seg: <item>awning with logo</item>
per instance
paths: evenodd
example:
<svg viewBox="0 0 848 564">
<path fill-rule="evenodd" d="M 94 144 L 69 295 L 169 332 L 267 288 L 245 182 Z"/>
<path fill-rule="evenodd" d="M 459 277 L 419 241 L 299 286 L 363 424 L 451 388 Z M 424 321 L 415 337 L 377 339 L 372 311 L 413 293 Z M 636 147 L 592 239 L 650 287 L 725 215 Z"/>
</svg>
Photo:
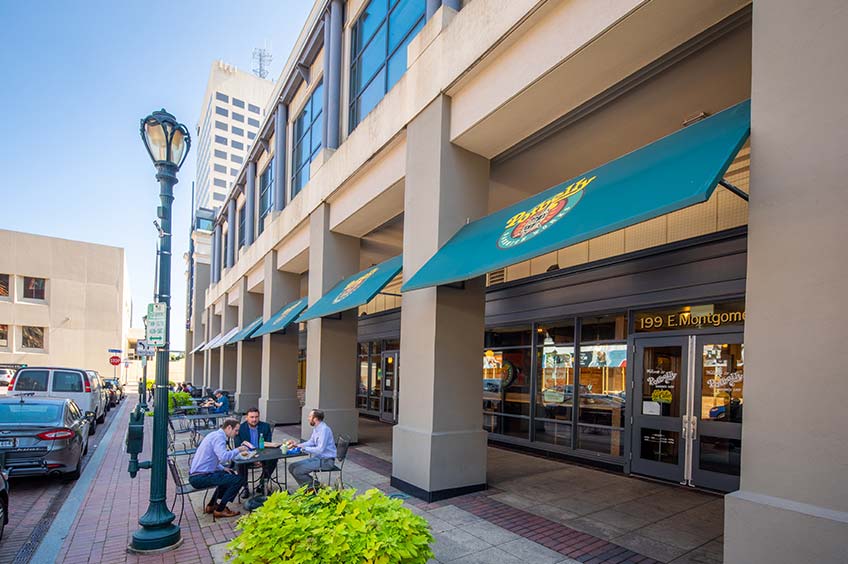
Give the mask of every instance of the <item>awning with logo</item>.
<svg viewBox="0 0 848 564">
<path fill-rule="evenodd" d="M 254 320 L 243 329 L 237 332 L 234 336 L 227 340 L 225 344 L 230 345 L 235 344 L 240 341 L 251 338 L 255 332 L 262 324 L 262 316 L 260 316 Z"/>
<path fill-rule="evenodd" d="M 343 280 L 305 311 L 297 320 L 299 322 L 339 313 L 366 304 L 384 288 L 402 269 L 402 256 L 399 255 L 382 263 L 365 269 Z"/>
<path fill-rule="evenodd" d="M 189 354 L 193 354 L 199 351 L 205 346 L 206 342 L 204 342 L 206 341 L 202 342 L 197 346 L 189 352 Z"/>
<path fill-rule="evenodd" d="M 286 304 L 266 321 L 253 335 L 254 338 L 270 333 L 278 332 L 283 330 L 299 316 L 306 308 L 309 302 L 305 297 Z"/>
<path fill-rule="evenodd" d="M 708 200 L 718 183 L 747 200 L 747 195 L 721 179 L 750 134 L 750 101 L 745 101 L 610 162 L 553 187 L 537 195 L 462 227 L 446 244 L 403 284 L 402 291 L 406 291 L 463 281 L 511 265 Z"/>
</svg>

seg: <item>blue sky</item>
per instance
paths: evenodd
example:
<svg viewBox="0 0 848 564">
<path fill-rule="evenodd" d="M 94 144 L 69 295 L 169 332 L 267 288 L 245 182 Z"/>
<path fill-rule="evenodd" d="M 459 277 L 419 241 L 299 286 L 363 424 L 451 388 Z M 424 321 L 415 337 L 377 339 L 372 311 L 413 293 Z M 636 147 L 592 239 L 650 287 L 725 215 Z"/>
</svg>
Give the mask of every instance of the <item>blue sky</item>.
<svg viewBox="0 0 848 564">
<path fill-rule="evenodd" d="M 153 0 L 121 2 L 101 1 L 0 2 L 0 73 L 0 103 L 5 111 L 0 124 L 0 164 L 4 173 L 0 226 L 7 229 L 123 247 L 126 252 L 134 310 L 133 326 L 141 326 L 140 317 L 152 299 L 156 234 L 152 224 L 159 202 L 154 170 L 138 135 L 139 119 L 164 106 L 194 133 L 212 61 L 220 59 L 250 71 L 253 47 L 269 46 L 274 56 L 269 77 L 277 79 L 311 7 L 312 0 L 253 0 L 249 2 Z M 172 303 L 172 350 L 184 348 L 185 280 L 183 255 L 188 249 L 191 189 L 196 170 L 193 150 L 181 170 L 175 192 L 173 224 Z"/>
</svg>

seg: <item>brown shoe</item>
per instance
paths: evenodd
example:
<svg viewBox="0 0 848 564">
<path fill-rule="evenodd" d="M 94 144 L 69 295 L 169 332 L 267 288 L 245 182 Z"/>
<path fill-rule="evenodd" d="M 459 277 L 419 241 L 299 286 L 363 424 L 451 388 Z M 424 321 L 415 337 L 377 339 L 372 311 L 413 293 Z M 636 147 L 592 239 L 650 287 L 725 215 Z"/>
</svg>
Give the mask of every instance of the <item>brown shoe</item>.
<svg viewBox="0 0 848 564">
<path fill-rule="evenodd" d="M 216 518 L 227 518 L 237 516 L 241 513 L 239 512 L 230 510 L 227 506 L 222 510 L 214 510 L 213 515 Z"/>
<path fill-rule="evenodd" d="M 215 510 L 216 505 L 213 501 L 204 507 L 204 513 L 207 514 L 212 514 Z"/>
</svg>

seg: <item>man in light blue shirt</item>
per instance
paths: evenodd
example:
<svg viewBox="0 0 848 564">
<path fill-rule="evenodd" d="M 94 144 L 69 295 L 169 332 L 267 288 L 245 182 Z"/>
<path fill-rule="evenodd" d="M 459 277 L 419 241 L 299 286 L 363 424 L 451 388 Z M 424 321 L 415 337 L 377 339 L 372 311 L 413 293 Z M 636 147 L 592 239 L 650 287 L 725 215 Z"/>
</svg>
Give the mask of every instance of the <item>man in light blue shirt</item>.
<svg viewBox="0 0 848 564">
<path fill-rule="evenodd" d="M 312 482 L 311 473 L 320 470 L 330 470 L 333 466 L 337 453 L 332 430 L 324 421 L 324 412 L 314 408 L 309 414 L 308 421 L 313 430 L 309 440 L 296 446 L 309 454 L 309 458 L 291 464 L 290 472 L 300 486 Z"/>
<path fill-rule="evenodd" d="M 240 489 L 244 484 L 244 478 L 233 470 L 223 465 L 234 459 L 242 452 L 250 450 L 244 443 L 235 449 L 229 450 L 226 442 L 238 434 L 239 423 L 237 419 L 228 418 L 223 421 L 221 428 L 209 434 L 203 439 L 198 447 L 190 467 L 189 484 L 198 489 L 204 489 L 217 486 L 212 498 L 204 509 L 205 513 L 213 513 L 216 518 L 237 516 L 239 511 L 232 511 L 227 507 L 228 503 L 234 500 Z"/>
</svg>

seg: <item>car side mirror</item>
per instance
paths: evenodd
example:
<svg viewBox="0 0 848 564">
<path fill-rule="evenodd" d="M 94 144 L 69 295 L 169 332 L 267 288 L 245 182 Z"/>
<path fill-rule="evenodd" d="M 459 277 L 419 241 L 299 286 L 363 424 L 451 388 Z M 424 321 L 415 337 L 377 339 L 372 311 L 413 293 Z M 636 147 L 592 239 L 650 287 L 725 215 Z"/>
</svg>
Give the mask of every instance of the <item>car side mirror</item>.
<svg viewBox="0 0 848 564">
<path fill-rule="evenodd" d="M 95 412 L 91 411 L 86 411 L 85 414 L 85 418 L 91 420 L 93 420 L 96 416 Z"/>
</svg>

